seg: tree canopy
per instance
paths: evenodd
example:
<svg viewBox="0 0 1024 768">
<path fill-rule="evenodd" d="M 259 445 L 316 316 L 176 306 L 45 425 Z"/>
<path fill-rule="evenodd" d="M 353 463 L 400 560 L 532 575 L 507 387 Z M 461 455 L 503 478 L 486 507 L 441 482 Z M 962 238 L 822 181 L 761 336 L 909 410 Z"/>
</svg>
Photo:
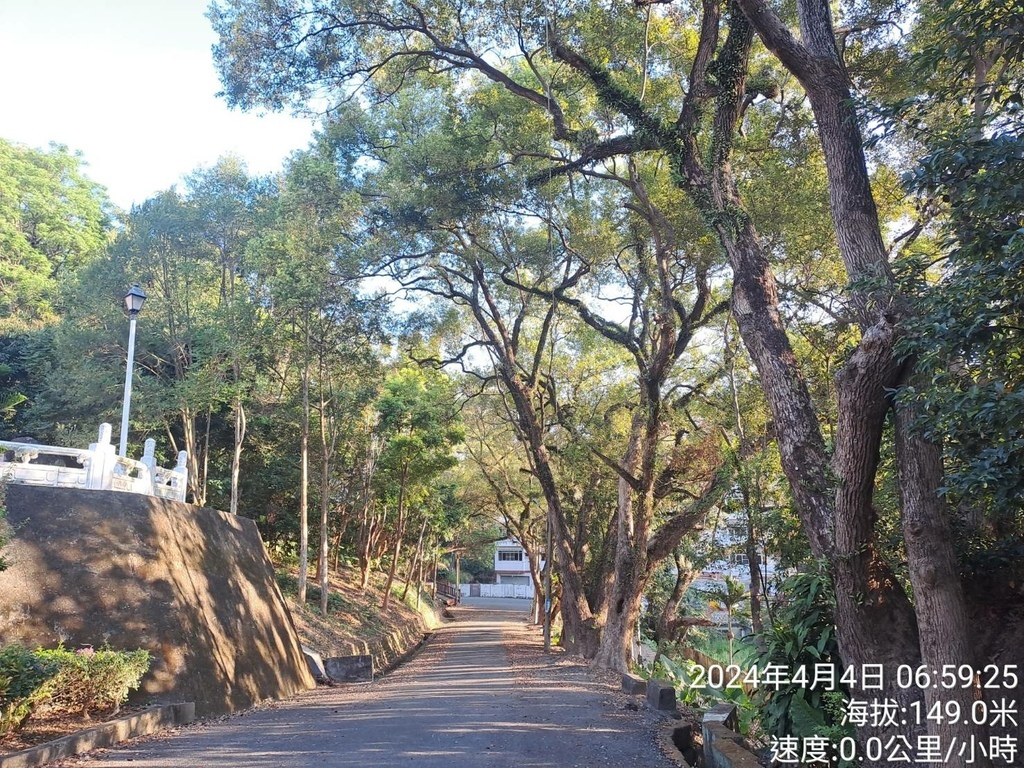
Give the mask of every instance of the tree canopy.
<svg viewBox="0 0 1024 768">
<path fill-rule="evenodd" d="M 432 564 L 501 534 L 520 539 L 539 587 L 541 543 L 550 529 L 562 644 L 610 668 L 623 669 L 641 613 L 659 636 L 659 653 L 700 621 L 687 611 L 686 589 L 706 564 L 722 560 L 719 527 L 737 532 L 729 555 L 746 567 L 747 583 L 720 582 L 732 634 L 734 606 L 746 601 L 761 654 L 806 662 L 817 654 L 853 669 L 880 663 L 889 673 L 883 695 L 906 707 L 943 696 L 968 709 L 981 690 L 920 691 L 897 685 L 895 671 L 1018 658 L 1022 537 L 1022 200 L 1020 14 L 1012 2 L 865 3 L 625 2 L 549 4 L 324 0 L 219 0 L 209 10 L 225 97 L 232 106 L 320 112 L 321 132 L 274 177 L 252 177 L 236 157 L 199 169 L 115 221 L 101 191 L 61 147 L 42 153 L 0 143 L 0 425 L 58 441 L 76 438 L 116 410 L 125 349 L 118 293 L 138 280 L 152 297 L 139 324 L 139 414 L 131 437 L 158 434 L 190 454 L 190 499 L 256 518 L 273 553 L 299 563 L 301 596 L 314 559 L 324 612 L 331 559 L 359 566 L 361 579 L 419 584 Z M 791 726 L 789 689 L 763 703 L 769 727 Z M 972 723 L 920 723 L 946 740 L 980 737 Z M 904 737 L 915 729 L 887 722 L 861 728 L 860 739 Z M 817 576 L 776 584 L 764 568 L 768 561 Z M 781 603 L 786 588 L 814 611 L 813 621 Z M 857 682 L 835 696 L 867 694 Z"/>
</svg>

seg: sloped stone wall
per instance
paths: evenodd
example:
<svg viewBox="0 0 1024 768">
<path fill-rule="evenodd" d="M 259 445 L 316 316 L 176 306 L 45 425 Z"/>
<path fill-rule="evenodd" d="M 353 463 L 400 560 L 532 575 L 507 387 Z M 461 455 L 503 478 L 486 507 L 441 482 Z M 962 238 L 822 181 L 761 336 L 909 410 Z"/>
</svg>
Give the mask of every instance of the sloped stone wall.
<svg viewBox="0 0 1024 768">
<path fill-rule="evenodd" d="M 10 485 L 6 503 L 14 537 L 5 554 L 11 567 L 0 575 L 0 642 L 52 647 L 62 641 L 69 649 L 85 645 L 149 649 L 155 660 L 134 700 L 141 702 L 195 701 L 199 716 L 241 709 L 263 700 L 290 696 L 315 685 L 304 660 L 292 622 L 253 521 L 210 509 L 133 494 Z"/>
</svg>

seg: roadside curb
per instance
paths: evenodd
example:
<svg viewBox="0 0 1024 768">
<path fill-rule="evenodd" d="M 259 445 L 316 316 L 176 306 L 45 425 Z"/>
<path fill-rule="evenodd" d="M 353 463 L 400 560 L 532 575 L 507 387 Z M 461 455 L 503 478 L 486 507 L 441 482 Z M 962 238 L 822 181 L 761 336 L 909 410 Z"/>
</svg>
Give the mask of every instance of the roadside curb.
<svg viewBox="0 0 1024 768">
<path fill-rule="evenodd" d="M 391 633 L 382 640 L 373 653 L 374 673 L 386 674 L 400 665 L 414 654 L 420 647 L 433 633 L 418 627 L 405 627 Z"/>
<path fill-rule="evenodd" d="M 151 707 L 141 712 L 123 717 L 53 741 L 0 757 L 0 768 L 35 768 L 44 764 L 83 753 L 94 749 L 108 747 L 125 740 L 154 733 L 167 728 L 192 722 L 195 718 L 195 703 L 188 702 Z"/>
</svg>

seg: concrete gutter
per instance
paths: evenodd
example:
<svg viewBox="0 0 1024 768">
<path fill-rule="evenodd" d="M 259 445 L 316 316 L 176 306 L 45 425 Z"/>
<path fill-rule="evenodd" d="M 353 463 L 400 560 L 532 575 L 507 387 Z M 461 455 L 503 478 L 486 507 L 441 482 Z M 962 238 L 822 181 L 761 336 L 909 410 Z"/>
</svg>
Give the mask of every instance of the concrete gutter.
<svg viewBox="0 0 1024 768">
<path fill-rule="evenodd" d="M 720 702 L 704 714 L 702 722 L 703 754 L 705 768 L 759 768 L 759 762 L 756 755 L 746 748 L 745 741 L 738 731 L 738 711 L 735 705 Z"/>
<path fill-rule="evenodd" d="M 154 733 L 175 726 L 192 722 L 195 718 L 195 703 L 190 702 L 151 707 L 141 712 L 123 717 L 35 747 L 0 756 L 0 768 L 32 768 L 99 748 L 109 747 L 125 740 Z"/>
</svg>

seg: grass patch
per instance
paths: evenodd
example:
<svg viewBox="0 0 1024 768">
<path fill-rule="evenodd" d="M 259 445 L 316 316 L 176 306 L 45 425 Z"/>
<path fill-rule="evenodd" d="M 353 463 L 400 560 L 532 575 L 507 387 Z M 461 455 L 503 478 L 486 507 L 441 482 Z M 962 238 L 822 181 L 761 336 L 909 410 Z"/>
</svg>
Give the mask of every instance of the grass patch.
<svg viewBox="0 0 1024 768">
<path fill-rule="evenodd" d="M 415 590 L 411 587 L 405 601 L 400 598 L 404 584 L 399 583 L 386 610 L 382 608 L 383 600 L 384 574 L 372 574 L 367 590 L 361 589 L 359 569 L 346 568 L 331 572 L 327 615 L 320 612 L 320 587 L 311 580 L 308 584 L 305 604 L 301 605 L 297 601 L 298 581 L 296 571 L 283 568 L 276 572 L 277 582 L 288 604 L 301 642 L 325 656 L 339 656 L 365 652 L 365 648 L 380 644 L 392 633 L 414 627 L 429 629 L 438 626 L 439 620 L 433 600 L 429 595 L 421 594 L 420 605 L 417 610 Z"/>
</svg>

